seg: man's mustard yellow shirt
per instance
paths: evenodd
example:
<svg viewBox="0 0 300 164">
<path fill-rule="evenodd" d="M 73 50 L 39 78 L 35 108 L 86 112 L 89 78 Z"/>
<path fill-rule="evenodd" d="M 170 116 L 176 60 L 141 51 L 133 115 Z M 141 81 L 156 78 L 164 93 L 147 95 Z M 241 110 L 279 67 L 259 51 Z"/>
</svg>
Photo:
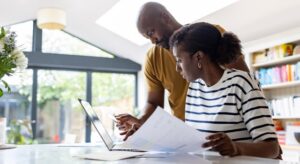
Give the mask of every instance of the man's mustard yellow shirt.
<svg viewBox="0 0 300 164">
<path fill-rule="evenodd" d="M 148 51 L 146 59 L 145 68 L 144 72 L 148 86 L 149 91 L 164 91 L 165 88 L 169 93 L 168 100 L 172 111 L 175 116 L 180 119 L 184 120 L 185 107 L 185 103 L 186 95 L 188 87 L 188 83 L 176 70 L 176 61 L 174 56 L 167 50 L 158 46 L 154 46 Z"/>
</svg>

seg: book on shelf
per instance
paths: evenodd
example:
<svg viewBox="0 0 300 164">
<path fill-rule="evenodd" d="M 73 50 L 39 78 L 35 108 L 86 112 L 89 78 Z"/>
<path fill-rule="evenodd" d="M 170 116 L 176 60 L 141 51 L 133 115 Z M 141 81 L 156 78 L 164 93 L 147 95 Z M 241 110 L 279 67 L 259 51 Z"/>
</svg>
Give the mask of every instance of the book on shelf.
<svg viewBox="0 0 300 164">
<path fill-rule="evenodd" d="M 265 85 L 276 84 L 286 82 L 299 81 L 300 79 L 300 62 L 298 62 L 294 64 L 286 64 L 273 67 L 265 68 L 261 68 L 257 70 L 256 70 L 255 74 L 256 76 L 259 80 L 262 86 Z"/>
<path fill-rule="evenodd" d="M 276 136 L 277 134 L 278 141 L 280 145 L 285 145 L 286 141 L 285 143 L 286 139 L 286 132 L 282 130 L 280 131 L 276 131 Z"/>
<path fill-rule="evenodd" d="M 288 97 L 279 99 L 274 99 L 268 100 L 268 105 L 270 110 L 273 117 L 288 117 L 286 118 L 293 117 L 299 117 L 300 119 L 300 96 L 292 96 Z"/>
<path fill-rule="evenodd" d="M 265 50 L 258 51 L 253 53 L 253 59 L 254 63 L 262 63 L 267 61 L 281 59 L 288 56 L 292 56 L 293 54 L 293 50 L 294 46 L 291 44 L 283 44 L 278 46 L 277 46 L 265 49 Z"/>
</svg>

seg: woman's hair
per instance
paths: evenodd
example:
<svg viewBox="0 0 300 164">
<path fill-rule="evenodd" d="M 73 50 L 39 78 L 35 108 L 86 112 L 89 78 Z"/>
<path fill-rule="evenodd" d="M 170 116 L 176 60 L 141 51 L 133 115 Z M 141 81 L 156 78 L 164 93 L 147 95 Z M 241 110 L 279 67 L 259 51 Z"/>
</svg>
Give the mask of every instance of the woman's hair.
<svg viewBox="0 0 300 164">
<path fill-rule="evenodd" d="M 186 51 L 192 55 L 198 51 L 201 51 L 208 55 L 209 59 L 213 62 L 220 64 L 228 64 L 234 61 L 237 57 L 241 55 L 241 46 L 240 41 L 235 34 L 227 32 L 221 34 L 219 30 L 214 26 L 208 23 L 200 22 L 201 23 L 190 24 L 184 26 L 179 29 L 171 36 L 169 44 L 170 44 L 170 48 L 181 46 L 184 51 Z"/>
</svg>

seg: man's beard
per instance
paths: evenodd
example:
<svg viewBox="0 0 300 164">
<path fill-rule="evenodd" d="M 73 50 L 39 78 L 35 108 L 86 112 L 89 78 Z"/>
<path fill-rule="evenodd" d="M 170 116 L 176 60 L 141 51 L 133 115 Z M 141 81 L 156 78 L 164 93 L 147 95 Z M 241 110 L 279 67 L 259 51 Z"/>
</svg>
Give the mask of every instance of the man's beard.
<svg viewBox="0 0 300 164">
<path fill-rule="evenodd" d="M 157 45 L 166 49 L 167 49 L 171 48 L 169 46 L 169 38 L 167 37 L 163 37 L 157 44 Z"/>
</svg>

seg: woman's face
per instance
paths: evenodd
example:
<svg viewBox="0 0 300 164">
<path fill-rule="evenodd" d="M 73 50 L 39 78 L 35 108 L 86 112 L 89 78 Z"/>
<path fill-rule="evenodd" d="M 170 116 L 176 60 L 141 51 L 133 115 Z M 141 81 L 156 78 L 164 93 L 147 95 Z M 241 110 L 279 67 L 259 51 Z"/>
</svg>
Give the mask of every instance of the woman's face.
<svg viewBox="0 0 300 164">
<path fill-rule="evenodd" d="M 176 71 L 180 73 L 183 78 L 190 82 L 194 81 L 200 77 L 201 75 L 201 69 L 199 69 L 198 64 L 200 62 L 201 58 L 201 56 L 199 56 L 199 51 L 195 54 L 191 54 L 185 51 L 184 50 L 179 44 L 178 46 L 174 46 L 172 50 L 174 55 L 176 59 Z"/>
</svg>

